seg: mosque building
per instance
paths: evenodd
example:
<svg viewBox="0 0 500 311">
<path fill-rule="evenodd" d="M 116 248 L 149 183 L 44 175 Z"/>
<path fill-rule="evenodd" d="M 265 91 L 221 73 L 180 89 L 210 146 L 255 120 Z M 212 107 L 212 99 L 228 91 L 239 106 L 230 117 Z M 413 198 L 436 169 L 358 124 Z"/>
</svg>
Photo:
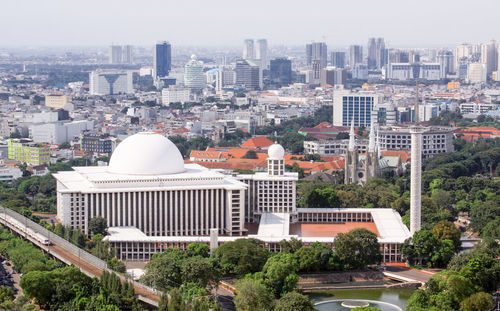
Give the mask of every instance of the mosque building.
<svg viewBox="0 0 500 311">
<path fill-rule="evenodd" d="M 217 245 L 243 237 L 259 239 L 269 250 L 280 251 L 279 241 L 298 238 L 306 245 L 318 242 L 331 246 L 336 235 L 357 228 L 365 228 L 378 235 L 384 262 L 401 262 L 400 246 L 410 235 L 399 214 L 391 209 L 377 209 L 355 208 L 350 209 L 322 208 L 296 208 L 296 191 L 297 173 L 285 172 L 284 150 L 281 145 L 275 144 L 268 147 L 267 171 L 253 174 L 229 175 L 205 168 L 197 164 L 185 164 L 177 147 L 167 138 L 159 134 L 145 132 L 130 136 L 117 146 L 110 159 L 109 166 L 74 167 L 74 171 L 64 171 L 53 174 L 57 181 L 57 217 L 62 224 L 89 234 L 88 224 L 93 217 L 104 217 L 109 227 L 106 238 L 120 260 L 147 261 L 155 253 L 170 247 L 186 248 L 192 242 L 211 244 L 215 235 Z M 368 168 L 368 176 L 376 175 Z"/>
</svg>

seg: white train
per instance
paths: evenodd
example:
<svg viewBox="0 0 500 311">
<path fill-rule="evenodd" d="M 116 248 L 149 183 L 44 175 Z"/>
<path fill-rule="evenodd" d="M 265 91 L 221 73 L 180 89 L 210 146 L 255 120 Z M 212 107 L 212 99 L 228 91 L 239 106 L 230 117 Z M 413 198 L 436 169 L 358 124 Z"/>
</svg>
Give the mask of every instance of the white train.
<svg viewBox="0 0 500 311">
<path fill-rule="evenodd" d="M 27 227 L 16 219 L 10 216 L 6 215 L 0 215 L 1 218 L 4 218 L 6 216 L 8 222 L 18 229 L 23 233 L 35 239 L 39 242 L 44 245 L 51 245 L 50 241 L 47 237 L 42 234 L 38 233 L 31 229 L 31 228 Z"/>
</svg>

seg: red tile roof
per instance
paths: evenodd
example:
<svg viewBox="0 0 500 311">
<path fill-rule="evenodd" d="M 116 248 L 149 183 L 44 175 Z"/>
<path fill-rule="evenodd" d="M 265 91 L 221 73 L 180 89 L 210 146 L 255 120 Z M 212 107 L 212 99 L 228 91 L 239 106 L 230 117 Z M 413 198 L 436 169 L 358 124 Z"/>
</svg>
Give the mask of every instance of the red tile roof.
<svg viewBox="0 0 500 311">
<path fill-rule="evenodd" d="M 259 136 L 259 137 L 250 138 L 239 147 L 246 148 L 266 148 L 274 144 L 274 142 L 263 136 Z"/>
</svg>

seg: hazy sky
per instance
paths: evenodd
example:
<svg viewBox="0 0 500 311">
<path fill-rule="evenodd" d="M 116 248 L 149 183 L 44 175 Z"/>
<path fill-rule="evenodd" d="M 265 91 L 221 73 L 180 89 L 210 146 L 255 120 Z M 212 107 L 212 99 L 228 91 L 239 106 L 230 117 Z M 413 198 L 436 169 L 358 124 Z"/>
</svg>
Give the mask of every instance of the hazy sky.
<svg viewBox="0 0 500 311">
<path fill-rule="evenodd" d="M 453 45 L 465 42 L 477 43 L 488 41 L 493 38 L 500 39 L 500 0 L 410 0 L 254 0 L 250 1 L 234 0 L 20 0 L 0 0 L 0 46 L 105 46 L 113 42 L 140 45 L 151 45 L 157 40 L 168 40 L 174 45 L 201 45 L 205 46 L 224 45 L 239 46 L 245 38 L 267 38 L 269 45 L 301 45 L 311 41 L 325 41 L 331 46 L 342 46 L 355 43 L 366 44 L 368 36 L 384 36 L 389 46 L 434 46 Z"/>
</svg>

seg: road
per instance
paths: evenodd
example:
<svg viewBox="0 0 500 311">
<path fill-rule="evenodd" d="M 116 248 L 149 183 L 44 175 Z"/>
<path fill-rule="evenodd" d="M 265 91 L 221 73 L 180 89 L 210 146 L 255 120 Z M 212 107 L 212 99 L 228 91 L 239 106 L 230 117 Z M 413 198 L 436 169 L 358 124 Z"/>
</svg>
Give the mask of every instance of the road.
<svg viewBox="0 0 500 311">
<path fill-rule="evenodd" d="M 386 266 L 386 270 L 385 271 L 402 277 L 423 283 L 425 283 L 432 277 L 433 273 L 421 271 L 421 270 L 410 269 L 406 268 L 390 266 Z"/>
</svg>

